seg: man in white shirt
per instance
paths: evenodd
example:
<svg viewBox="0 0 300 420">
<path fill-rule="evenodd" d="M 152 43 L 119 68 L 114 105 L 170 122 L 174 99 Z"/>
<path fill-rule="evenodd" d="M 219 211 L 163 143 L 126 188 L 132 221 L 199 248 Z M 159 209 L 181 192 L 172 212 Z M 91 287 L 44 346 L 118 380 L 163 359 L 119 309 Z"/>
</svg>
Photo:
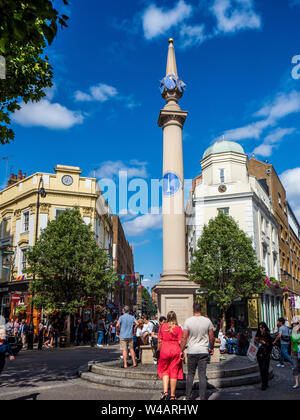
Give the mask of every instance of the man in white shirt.
<svg viewBox="0 0 300 420">
<path fill-rule="evenodd" d="M 199 400 L 205 400 L 207 387 L 206 371 L 209 354 L 213 355 L 214 341 L 215 343 L 214 334 L 214 327 L 211 320 L 201 315 L 201 303 L 194 303 L 193 310 L 194 316 L 186 320 L 184 324 L 184 328 L 181 343 L 181 358 L 184 359 L 184 350 L 187 344 L 188 368 L 188 372 L 186 384 L 186 399 L 191 399 L 195 372 L 198 367 L 199 385 Z"/>
<path fill-rule="evenodd" d="M 141 337 L 143 345 L 149 344 L 149 339 L 152 335 L 153 329 L 154 326 L 152 322 L 150 322 L 148 316 L 146 315 L 143 316 L 144 326 L 142 332 L 142 337 Z"/>
</svg>

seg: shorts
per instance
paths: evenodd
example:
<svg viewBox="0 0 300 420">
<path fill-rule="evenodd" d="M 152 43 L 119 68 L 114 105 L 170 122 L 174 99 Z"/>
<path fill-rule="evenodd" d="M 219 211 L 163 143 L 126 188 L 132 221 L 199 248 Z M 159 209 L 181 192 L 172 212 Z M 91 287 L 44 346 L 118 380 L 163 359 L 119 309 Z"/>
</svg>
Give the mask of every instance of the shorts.
<svg viewBox="0 0 300 420">
<path fill-rule="evenodd" d="M 120 346 L 122 351 L 127 350 L 129 347 L 129 350 L 133 350 L 133 339 L 131 338 L 120 338 Z"/>
</svg>

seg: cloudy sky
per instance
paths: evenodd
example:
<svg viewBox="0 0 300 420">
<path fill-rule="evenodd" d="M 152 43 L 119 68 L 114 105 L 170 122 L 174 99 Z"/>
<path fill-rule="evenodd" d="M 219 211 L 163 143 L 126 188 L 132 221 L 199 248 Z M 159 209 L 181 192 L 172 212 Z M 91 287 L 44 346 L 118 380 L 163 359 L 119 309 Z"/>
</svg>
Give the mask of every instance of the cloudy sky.
<svg viewBox="0 0 300 420">
<path fill-rule="evenodd" d="M 127 171 L 129 180 L 138 177 L 150 183 L 150 178 L 160 178 L 162 171 L 162 134 L 157 122 L 159 111 L 164 104 L 159 92 L 159 81 L 165 73 L 168 38 L 174 37 L 179 74 L 187 85 L 187 90 L 181 102 L 182 108 L 190 112 L 184 130 L 184 154 L 185 178 L 192 179 L 200 173 L 200 158 L 208 146 L 223 135 L 242 144 L 246 152 L 273 164 L 286 186 L 292 206 L 300 219 L 300 147 L 299 142 L 300 120 L 300 79 L 294 78 L 297 73 L 295 56 L 300 55 L 300 0 L 138 0 L 109 2 L 96 0 L 73 0 L 71 7 L 64 11 L 70 15 L 69 29 L 61 31 L 48 53 L 55 72 L 55 86 L 40 103 L 24 105 L 14 118 L 16 137 L 14 144 L 2 147 L 2 156 L 11 156 L 9 163 L 15 173 L 19 168 L 28 174 L 38 171 L 52 172 L 56 164 L 80 165 L 85 175 L 114 178 L 119 170 Z M 154 212 L 144 215 L 127 214 L 123 216 L 125 230 L 135 249 L 136 269 L 145 275 L 151 285 L 158 280 L 162 269 L 162 248 L 161 217 Z M 3 160 L 0 174 L 4 183 L 6 166 Z M 159 210 L 160 202 L 149 204 Z"/>
</svg>

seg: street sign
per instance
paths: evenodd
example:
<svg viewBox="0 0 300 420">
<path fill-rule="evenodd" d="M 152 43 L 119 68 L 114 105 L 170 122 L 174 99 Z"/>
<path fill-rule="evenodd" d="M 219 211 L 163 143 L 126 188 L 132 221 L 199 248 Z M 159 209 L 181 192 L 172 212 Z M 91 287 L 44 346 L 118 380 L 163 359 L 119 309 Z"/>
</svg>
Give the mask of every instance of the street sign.
<svg viewBox="0 0 300 420">
<path fill-rule="evenodd" d="M 2 254 L 5 255 L 14 255 L 14 251 L 2 251 Z"/>
<path fill-rule="evenodd" d="M 13 295 L 12 296 L 12 300 L 15 302 L 20 301 L 20 295 L 16 294 L 15 294 Z"/>
</svg>

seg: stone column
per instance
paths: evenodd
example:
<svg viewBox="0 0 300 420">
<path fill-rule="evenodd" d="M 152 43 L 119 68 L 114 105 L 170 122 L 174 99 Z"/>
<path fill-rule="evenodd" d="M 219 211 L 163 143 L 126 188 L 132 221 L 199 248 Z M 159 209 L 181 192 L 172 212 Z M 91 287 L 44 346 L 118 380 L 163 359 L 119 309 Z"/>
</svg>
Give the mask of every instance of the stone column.
<svg viewBox="0 0 300 420">
<path fill-rule="evenodd" d="M 166 76 L 162 82 L 162 95 L 166 102 L 166 106 L 161 110 L 158 124 L 163 130 L 163 247 L 163 273 L 160 283 L 156 286 L 155 290 L 158 295 L 159 314 L 166 316 L 168 312 L 172 310 L 176 312 L 179 323 L 183 324 L 185 320 L 192 315 L 192 308 L 195 291 L 199 286 L 189 280 L 186 270 L 186 243 L 184 201 L 184 181 L 182 139 L 182 131 L 188 112 L 182 111 L 177 101 L 183 95 L 184 84 L 178 77 L 173 40 L 170 38 Z"/>
</svg>

